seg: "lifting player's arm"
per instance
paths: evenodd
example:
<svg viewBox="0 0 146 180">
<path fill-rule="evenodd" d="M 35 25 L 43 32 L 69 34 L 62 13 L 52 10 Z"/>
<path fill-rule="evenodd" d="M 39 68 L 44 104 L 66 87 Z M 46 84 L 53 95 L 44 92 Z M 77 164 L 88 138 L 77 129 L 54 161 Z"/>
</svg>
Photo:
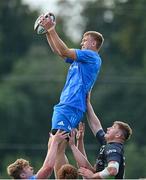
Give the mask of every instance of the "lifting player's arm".
<svg viewBox="0 0 146 180">
<path fill-rule="evenodd" d="M 96 134 L 101 128 L 102 130 L 102 127 L 100 121 L 96 115 L 91 104 L 90 100 L 90 96 L 91 92 L 88 93 L 87 102 L 87 117 L 88 123 L 94 135 L 96 136 Z"/>
<path fill-rule="evenodd" d="M 66 139 L 68 135 L 63 131 L 61 132 L 59 129 L 56 134 L 52 137 L 51 145 L 50 148 L 48 144 L 48 151 L 44 162 L 42 167 L 41 168 L 37 173 L 36 175 L 36 179 L 47 179 L 52 173 L 55 163 L 56 154 L 57 154 L 58 145 L 61 141 L 65 140 L 65 137 Z"/>
<path fill-rule="evenodd" d="M 69 141 L 69 144 L 72 151 L 75 159 L 79 167 L 84 167 L 89 169 L 94 172 L 95 172 L 95 170 L 92 166 L 87 159 L 88 158 L 81 153 L 83 152 L 79 152 L 81 151 L 75 146 L 75 139 L 74 141 L 75 137 L 75 131 L 72 131 L 71 134 Z"/>
<path fill-rule="evenodd" d="M 109 165 L 103 170 L 99 172 L 95 173 L 94 173 L 90 170 L 83 167 L 82 167 L 78 170 L 79 174 L 80 175 L 84 177 L 84 178 L 91 179 L 105 179 L 116 176 L 118 174 L 119 168 L 119 163 L 115 161 L 111 161 L 107 164 Z"/>
<path fill-rule="evenodd" d="M 85 123 L 81 122 L 80 121 L 79 125 L 76 136 L 77 144 L 76 145 L 80 152 L 87 158 L 86 151 L 85 153 L 84 141 L 84 137 L 85 127 Z"/>
</svg>

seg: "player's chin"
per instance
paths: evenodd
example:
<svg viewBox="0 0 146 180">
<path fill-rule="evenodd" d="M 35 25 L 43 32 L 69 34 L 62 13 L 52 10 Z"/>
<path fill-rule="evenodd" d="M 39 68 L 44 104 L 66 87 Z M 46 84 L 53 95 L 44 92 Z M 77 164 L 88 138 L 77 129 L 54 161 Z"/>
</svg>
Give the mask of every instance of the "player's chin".
<svg viewBox="0 0 146 180">
<path fill-rule="evenodd" d="M 104 136 L 104 137 L 107 141 L 108 137 L 108 133 L 107 132 Z"/>
</svg>

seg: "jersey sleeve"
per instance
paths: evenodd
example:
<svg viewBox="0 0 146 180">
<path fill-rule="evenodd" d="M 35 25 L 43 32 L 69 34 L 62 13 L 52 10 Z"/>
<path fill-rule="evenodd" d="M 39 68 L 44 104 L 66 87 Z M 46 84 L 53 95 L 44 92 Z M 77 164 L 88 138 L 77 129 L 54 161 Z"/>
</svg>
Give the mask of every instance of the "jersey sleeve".
<svg viewBox="0 0 146 180">
<path fill-rule="evenodd" d="M 69 58 L 65 58 L 65 62 L 68 63 L 72 64 L 74 61 L 73 59 Z"/>
<path fill-rule="evenodd" d="M 106 141 L 104 137 L 105 133 L 103 130 L 104 129 L 100 129 L 96 134 L 96 137 L 99 142 L 101 145 L 105 145 L 106 143 Z"/>
<path fill-rule="evenodd" d="M 107 162 L 109 163 L 111 161 L 115 161 L 119 163 L 120 165 L 121 160 L 121 156 L 122 156 L 121 152 L 118 147 L 114 146 L 108 146 L 108 148 L 106 150 Z"/>
<path fill-rule="evenodd" d="M 29 179 L 32 180 L 36 180 L 37 179 L 36 175 L 31 176 Z"/>
<path fill-rule="evenodd" d="M 76 57 L 76 61 L 86 63 L 97 63 L 97 61 L 100 61 L 100 58 L 98 58 L 98 54 L 91 50 L 85 50 L 75 49 L 77 58 Z"/>
</svg>

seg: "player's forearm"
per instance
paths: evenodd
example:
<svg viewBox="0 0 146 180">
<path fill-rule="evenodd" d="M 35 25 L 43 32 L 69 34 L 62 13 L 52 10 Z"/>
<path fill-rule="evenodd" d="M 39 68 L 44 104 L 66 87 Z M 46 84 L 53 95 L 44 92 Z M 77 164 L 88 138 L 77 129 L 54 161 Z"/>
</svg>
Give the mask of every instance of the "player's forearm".
<svg viewBox="0 0 146 180">
<path fill-rule="evenodd" d="M 88 123 L 94 135 L 96 135 L 97 131 L 100 129 L 102 129 L 101 123 L 100 122 L 96 115 L 90 102 L 88 102 L 87 105 L 87 117 Z"/>
<path fill-rule="evenodd" d="M 53 140 L 51 143 L 51 145 L 49 149 L 46 157 L 43 165 L 44 166 L 54 167 L 56 155 L 57 154 L 58 142 L 57 142 Z"/>
<path fill-rule="evenodd" d="M 85 150 L 84 143 L 83 139 L 78 139 L 77 142 L 77 147 L 82 154 L 87 158 L 87 156 Z"/>
<path fill-rule="evenodd" d="M 95 173 L 92 177 L 92 179 L 103 179 L 100 175 L 99 173 Z"/>
<path fill-rule="evenodd" d="M 119 163 L 115 161 L 111 161 L 109 162 L 107 168 L 106 166 L 104 170 L 103 168 L 103 170 L 99 172 L 94 174 L 93 176 L 94 180 L 95 178 L 104 179 L 111 178 L 116 176 L 119 170 Z"/>
<path fill-rule="evenodd" d="M 67 53 L 68 49 L 69 50 L 65 43 L 62 41 L 56 32 L 55 29 L 52 29 L 49 33 L 49 34 L 51 37 L 51 38 L 53 41 L 55 45 L 55 46 L 58 50 L 61 56 L 66 57 Z"/>
<path fill-rule="evenodd" d="M 94 169 L 87 159 L 86 158 L 78 149 L 75 145 L 71 145 L 71 149 L 73 153 L 75 159 L 78 164 L 79 167 L 85 167 L 91 170 L 93 170 Z"/>
<path fill-rule="evenodd" d="M 48 43 L 53 52 L 59 55 L 60 55 L 60 53 L 55 44 L 53 41 L 53 40 L 48 32 L 46 35 Z"/>
<path fill-rule="evenodd" d="M 55 163 L 56 153 L 57 155 L 58 142 L 54 142 L 52 141 L 51 145 L 48 151 L 44 162 L 42 168 L 38 171 L 37 176 L 36 174 L 37 179 L 46 179 L 50 176 L 53 171 L 53 170 Z"/>
</svg>

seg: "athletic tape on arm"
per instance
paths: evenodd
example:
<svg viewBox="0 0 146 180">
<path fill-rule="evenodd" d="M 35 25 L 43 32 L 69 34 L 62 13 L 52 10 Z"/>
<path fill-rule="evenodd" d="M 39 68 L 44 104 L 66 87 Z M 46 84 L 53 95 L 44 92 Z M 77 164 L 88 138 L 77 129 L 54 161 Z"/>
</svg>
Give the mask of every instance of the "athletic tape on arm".
<svg viewBox="0 0 146 180">
<path fill-rule="evenodd" d="M 118 173 L 119 169 L 119 163 L 117 162 L 110 162 L 108 165 L 103 171 L 99 172 L 100 177 L 103 178 L 103 179 L 108 177 L 109 175 L 110 177 L 110 174 L 108 170 L 108 168 L 115 168 Z"/>
<path fill-rule="evenodd" d="M 111 161 L 113 162 L 109 162 L 108 167 L 110 167 L 115 168 L 118 173 L 119 169 L 119 163 L 115 161 Z"/>
</svg>

